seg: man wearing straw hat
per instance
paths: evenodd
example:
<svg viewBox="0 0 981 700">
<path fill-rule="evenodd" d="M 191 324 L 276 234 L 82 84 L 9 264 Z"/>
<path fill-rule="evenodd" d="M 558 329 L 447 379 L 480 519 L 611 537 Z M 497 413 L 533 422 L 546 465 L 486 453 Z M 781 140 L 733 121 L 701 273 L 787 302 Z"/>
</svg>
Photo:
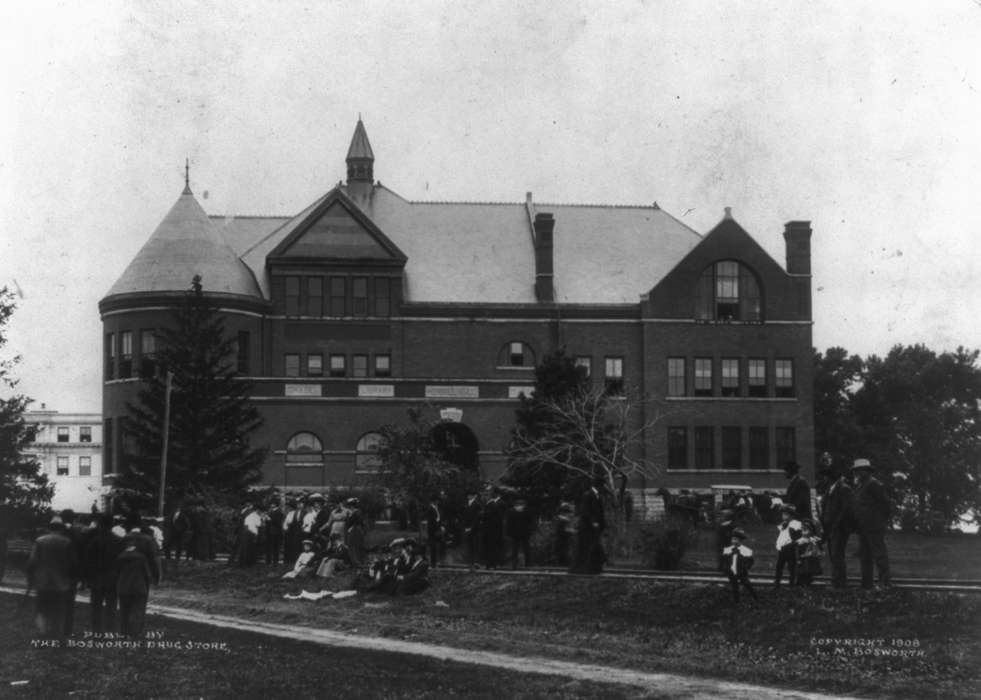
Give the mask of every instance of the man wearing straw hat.
<svg viewBox="0 0 981 700">
<path fill-rule="evenodd" d="M 874 469 L 868 459 L 860 458 L 853 461 L 852 470 L 856 483 L 854 498 L 855 518 L 859 537 L 862 584 L 863 589 L 871 589 L 873 585 L 873 562 L 878 572 L 881 587 L 890 587 L 890 577 L 888 555 L 885 543 L 885 534 L 890 518 L 890 503 L 884 487 L 880 481 L 873 476 Z"/>
</svg>

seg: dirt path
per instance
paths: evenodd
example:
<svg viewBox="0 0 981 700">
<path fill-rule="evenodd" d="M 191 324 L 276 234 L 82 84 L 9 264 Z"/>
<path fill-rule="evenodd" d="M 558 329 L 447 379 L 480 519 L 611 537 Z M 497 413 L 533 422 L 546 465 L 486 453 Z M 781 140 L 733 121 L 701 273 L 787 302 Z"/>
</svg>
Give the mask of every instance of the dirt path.
<svg viewBox="0 0 981 700">
<path fill-rule="evenodd" d="M 337 647 L 422 656 L 435 659 L 494 667 L 515 672 L 553 675 L 579 680 L 629 685 L 650 693 L 653 697 L 692 698 L 730 698 L 735 700 L 808 699 L 840 697 L 709 679 L 696 678 L 664 673 L 652 673 L 592 664 L 586 664 L 535 657 L 519 657 L 506 654 L 452 647 L 434 644 L 352 634 L 323 629 L 250 620 L 168 606 L 150 604 L 148 612 L 184 621 Z M 23 589 L 0 585 L 0 592 L 23 595 Z M 79 602 L 87 602 L 87 596 L 79 595 Z"/>
</svg>

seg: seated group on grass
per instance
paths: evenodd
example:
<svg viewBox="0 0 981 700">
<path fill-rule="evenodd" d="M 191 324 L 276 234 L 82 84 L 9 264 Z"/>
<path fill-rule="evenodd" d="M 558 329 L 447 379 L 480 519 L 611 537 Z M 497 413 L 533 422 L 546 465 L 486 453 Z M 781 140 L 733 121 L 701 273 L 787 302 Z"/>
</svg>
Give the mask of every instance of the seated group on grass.
<svg viewBox="0 0 981 700">
<path fill-rule="evenodd" d="M 334 577 L 338 573 L 355 570 L 357 574 L 356 584 L 359 589 L 390 594 L 415 594 L 429 587 L 429 565 L 423 553 L 423 548 L 416 540 L 409 538 L 398 538 L 389 545 L 389 556 L 376 559 L 359 571 L 353 564 L 348 547 L 344 544 L 341 534 L 333 533 L 326 544 L 313 539 L 302 540 L 303 549 L 292 569 L 284 574 L 282 578 L 289 579 L 316 577 L 327 579 Z"/>
</svg>

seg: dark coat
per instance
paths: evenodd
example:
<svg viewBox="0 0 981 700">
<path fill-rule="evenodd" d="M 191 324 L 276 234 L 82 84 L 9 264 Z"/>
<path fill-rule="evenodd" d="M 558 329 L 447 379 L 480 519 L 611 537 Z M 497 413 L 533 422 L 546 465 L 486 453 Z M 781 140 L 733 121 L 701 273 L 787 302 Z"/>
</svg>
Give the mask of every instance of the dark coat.
<svg viewBox="0 0 981 700">
<path fill-rule="evenodd" d="M 530 537 L 532 529 L 531 513 L 527 510 L 518 511 L 512 507 L 507 514 L 505 524 L 506 534 L 513 539 L 523 540 Z"/>
<path fill-rule="evenodd" d="M 29 584 L 35 590 L 41 592 L 59 592 L 66 593 L 71 590 L 78 576 L 79 562 L 75 546 L 70 538 L 62 532 L 54 531 L 41 536 L 35 541 L 26 567 Z"/>
<path fill-rule="evenodd" d="M 795 506 L 798 519 L 812 519 L 811 496 L 811 492 L 809 484 L 803 478 L 798 475 L 789 482 L 784 499 L 785 503 Z"/>
<path fill-rule="evenodd" d="M 124 537 L 122 546 L 123 550 L 116 560 L 117 582 L 117 592 L 120 596 L 131 595 L 147 596 L 149 592 L 150 583 L 158 584 L 160 579 L 160 565 L 159 554 L 156 544 L 151 536 L 136 532 L 130 532 Z"/>
<path fill-rule="evenodd" d="M 839 480 L 832 485 L 824 499 L 822 505 L 821 521 L 823 530 L 828 533 L 836 532 L 846 534 L 853 532 L 855 528 L 854 517 L 854 495 L 850 486 L 843 480 Z"/>
<path fill-rule="evenodd" d="M 606 526 L 605 515 L 602 499 L 594 489 L 590 488 L 584 494 L 580 501 L 579 514 L 580 521 L 579 526 L 580 535 L 587 532 L 598 535 L 604 531 Z"/>
<path fill-rule="evenodd" d="M 110 531 L 97 530 L 86 547 L 84 559 L 85 579 L 90 587 L 114 588 L 116 577 L 116 560 L 123 548 L 123 539 L 117 536 Z"/>
<path fill-rule="evenodd" d="M 875 477 L 871 477 L 866 483 L 857 487 L 855 491 L 855 520 L 860 533 L 884 533 L 889 524 L 891 508 L 889 499 L 882 484 Z"/>
</svg>

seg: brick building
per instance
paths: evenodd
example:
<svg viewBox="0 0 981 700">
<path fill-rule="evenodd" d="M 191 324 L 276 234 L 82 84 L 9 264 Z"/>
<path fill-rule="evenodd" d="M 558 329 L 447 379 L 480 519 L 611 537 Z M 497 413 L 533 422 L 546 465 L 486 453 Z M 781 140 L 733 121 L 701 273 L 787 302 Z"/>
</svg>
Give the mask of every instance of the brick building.
<svg viewBox="0 0 981 700">
<path fill-rule="evenodd" d="M 703 237 L 658 207 L 541 204 L 529 194 L 519 203 L 409 202 L 374 179 L 374 155 L 360 119 L 347 154 L 347 177 L 294 217 L 208 217 L 188 186 L 100 305 L 105 337 L 104 425 L 107 472 L 120 468 L 120 422 L 138 387 L 140 366 L 154 359 L 155 332 L 165 321 L 167 309 L 200 273 L 205 291 L 219 301 L 229 330 L 238 339 L 240 371 L 255 381 L 255 400 L 266 420 L 258 440 L 272 449 L 264 471 L 268 483 L 293 488 L 355 483 L 372 467 L 377 425 L 405 422 L 408 407 L 428 405 L 445 419 L 442 430 L 453 458 L 492 479 L 505 469 L 502 452 L 520 392 L 529 389 L 537 360 L 559 346 L 589 368 L 594 385 L 646 396 L 638 422 L 664 416 L 645 436 L 641 456 L 660 473 L 654 487 L 705 489 L 718 483 L 782 489 L 782 462 L 795 458 L 813 476 L 810 223 L 792 221 L 785 226 L 786 268 L 775 262 L 727 212 L 716 227 Z"/>
</svg>

